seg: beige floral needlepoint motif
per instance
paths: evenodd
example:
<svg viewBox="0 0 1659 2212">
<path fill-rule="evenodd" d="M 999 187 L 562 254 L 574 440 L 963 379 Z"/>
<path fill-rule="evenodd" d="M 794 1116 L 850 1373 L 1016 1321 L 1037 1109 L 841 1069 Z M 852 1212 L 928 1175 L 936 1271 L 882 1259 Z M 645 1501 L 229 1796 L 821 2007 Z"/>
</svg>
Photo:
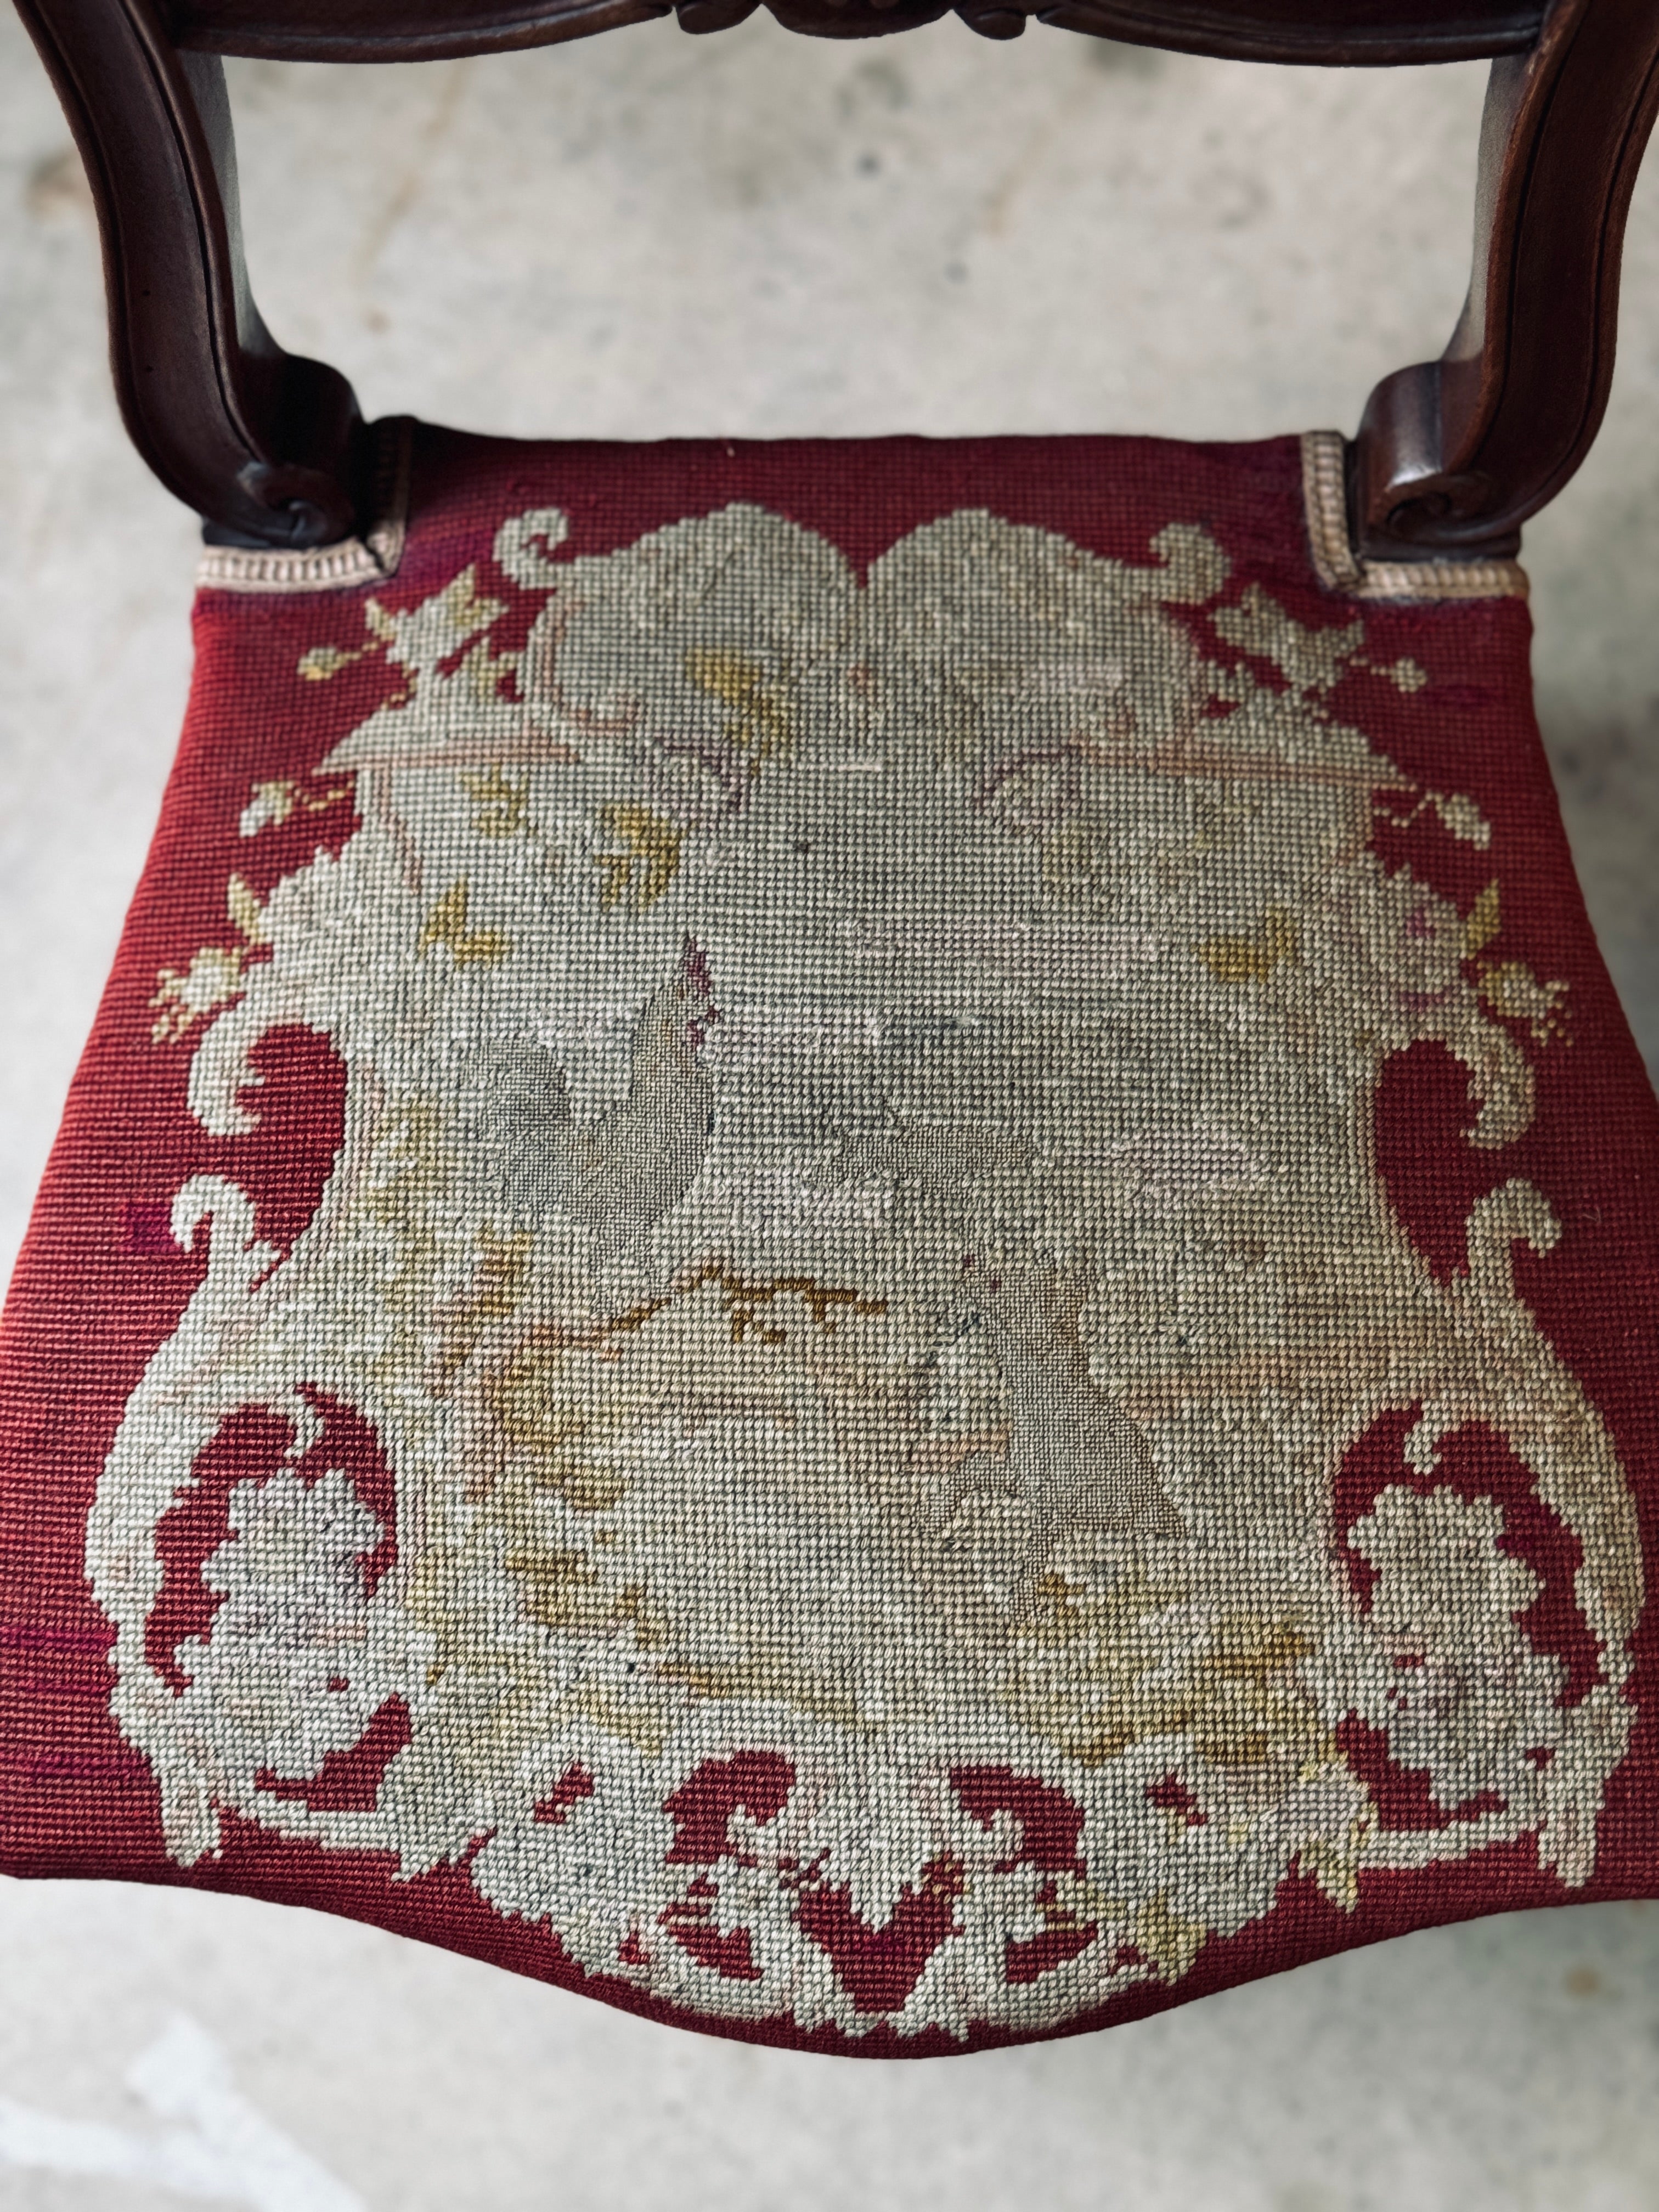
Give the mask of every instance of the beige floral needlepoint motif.
<svg viewBox="0 0 1659 2212">
<path fill-rule="evenodd" d="M 225 888 L 233 939 L 157 979 L 156 1036 L 191 1040 L 190 1109 L 220 1136 L 251 1126 L 254 1048 L 283 1024 L 325 1032 L 348 1070 L 345 1139 L 318 1213 L 286 1256 L 256 1238 L 249 1195 L 215 1174 L 177 1191 L 173 1233 L 210 1254 L 204 1279 L 130 1398 L 90 1517 L 88 1570 L 117 1635 L 117 1713 L 161 1780 L 167 1850 L 183 1868 L 215 1851 L 227 1810 L 281 1836 L 391 1854 L 403 1876 L 453 1863 L 499 1912 L 549 1923 L 575 1961 L 705 2017 L 843 2030 L 1048 2027 L 1188 1969 L 1206 1939 L 1246 1929 L 1298 1872 L 1346 1911 L 1364 1869 L 1432 1867 L 1523 1835 L 1569 1887 L 1592 1874 L 1597 1810 L 1629 1735 L 1629 1641 L 1643 1596 L 1631 1493 L 1605 1427 L 1514 1290 L 1513 1250 L 1547 1254 L 1558 1232 L 1547 1192 L 1511 1177 L 1473 1206 L 1467 1272 L 1433 1273 L 1391 1211 L 1371 1134 L 1382 1062 L 1425 1039 L 1456 1056 L 1480 1103 L 1472 1144 L 1500 1157 L 1534 1109 L 1517 1018 L 1546 1041 L 1569 1017 L 1563 987 L 1488 954 L 1498 908 L 1464 916 L 1367 848 L 1376 794 L 1428 807 L 1471 849 L 1492 835 L 1466 795 L 1418 791 L 1327 702 L 1365 647 L 1365 625 L 1303 629 L 1259 585 L 1213 618 L 1238 664 L 1208 656 L 1189 611 L 1223 592 L 1229 562 L 1200 527 L 1164 528 L 1135 566 L 970 510 L 919 527 L 858 578 L 826 540 L 759 506 L 736 504 L 606 555 L 556 560 L 564 516 L 538 510 L 501 528 L 495 558 L 544 608 L 515 657 L 472 568 L 404 613 L 369 604 L 366 644 L 403 672 L 404 689 L 331 750 L 315 783 L 249 789 L 246 840 L 355 789 L 360 827 L 256 900 L 238 875 Z M 161 1521 L 224 1424 L 254 1406 L 290 1422 L 296 1463 L 334 1402 L 373 1425 L 396 1486 L 396 1568 L 361 1572 L 387 1531 L 342 1470 L 240 1485 L 204 1580 L 222 1601 L 164 1680 L 146 1650 Z M 1443 1437 L 1474 1423 L 1503 1439 L 1583 1553 L 1577 1589 L 1601 1676 L 1577 1702 L 1520 1624 L 1539 1578 L 1506 1547 L 1500 1504 L 1401 1474 L 1338 1542 L 1332 1487 L 1354 1440 L 1404 1408 L 1406 1467 L 1429 1474 Z M 1355 1715 L 1456 1819 L 1389 1825 L 1338 1739 Z M 396 1708 L 407 1723 L 371 1802 L 291 1789 Z M 326 682 L 354 656 L 323 647 L 303 672 Z M 1402 660 L 1376 675 L 1411 692 L 1425 674 Z"/>
</svg>

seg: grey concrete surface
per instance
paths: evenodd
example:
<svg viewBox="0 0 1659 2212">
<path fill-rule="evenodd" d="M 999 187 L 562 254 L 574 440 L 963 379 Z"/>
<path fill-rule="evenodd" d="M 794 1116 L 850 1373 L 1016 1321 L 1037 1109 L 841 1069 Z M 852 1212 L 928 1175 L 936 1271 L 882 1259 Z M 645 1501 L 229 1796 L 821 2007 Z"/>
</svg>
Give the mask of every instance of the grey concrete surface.
<svg viewBox="0 0 1659 2212">
<path fill-rule="evenodd" d="M 1480 73 L 1261 70 L 1094 45 L 1042 30 L 1001 49 L 949 24 L 874 48 L 792 41 L 763 21 L 702 42 L 658 24 L 571 49 L 415 70 L 234 69 L 252 259 L 269 320 L 287 343 L 340 362 L 372 411 L 404 409 L 479 429 L 595 435 L 1114 429 L 1237 437 L 1353 421 L 1379 373 L 1438 349 L 1464 285 Z M 1659 2203 L 1659 1905 L 1586 1908 L 1433 1931 L 1079 2043 L 911 2067 L 872 2068 L 702 2042 L 349 1924 L 237 1901 L 94 1886 L 0 1884 L 0 2203 L 33 2212 L 220 2203 L 275 2212 L 420 2212 L 443 2205 L 648 2212 L 1054 2208 L 1632 2212 Z M 143 854 L 185 697 L 193 528 L 124 446 L 106 381 L 95 239 L 64 128 L 21 33 L 0 19 L 0 1267 L 9 1263 Z M 1597 929 L 1650 1065 L 1659 1064 L 1659 164 L 1649 163 L 1632 216 L 1620 378 L 1604 436 L 1582 476 L 1529 532 L 1540 708 Z"/>
</svg>

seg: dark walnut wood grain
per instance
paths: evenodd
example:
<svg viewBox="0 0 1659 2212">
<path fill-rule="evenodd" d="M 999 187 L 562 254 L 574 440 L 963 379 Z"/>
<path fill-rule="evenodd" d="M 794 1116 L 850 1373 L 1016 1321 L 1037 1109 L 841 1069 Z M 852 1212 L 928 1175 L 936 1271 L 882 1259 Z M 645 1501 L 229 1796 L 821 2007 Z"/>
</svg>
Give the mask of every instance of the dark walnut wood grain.
<svg viewBox="0 0 1659 2212">
<path fill-rule="evenodd" d="M 991 37 L 1018 36 L 1030 16 L 1060 27 L 1128 42 L 1250 59 L 1373 65 L 1492 56 L 1525 49 L 1538 34 L 1544 0 L 1064 0 L 1059 6 L 1023 5 L 1017 0 L 967 0 L 955 9 L 972 27 Z M 173 0 L 168 21 L 179 44 L 205 51 L 280 59 L 383 60 L 436 58 L 559 41 L 668 14 L 668 0 L 416 0 L 388 6 L 380 0 Z M 772 14 L 787 29 L 821 36 L 861 39 L 918 27 L 951 12 L 947 0 L 767 0 Z M 754 12 L 759 0 L 679 0 L 682 27 L 700 33 L 727 28 Z"/>
<path fill-rule="evenodd" d="M 1351 526 L 1361 553 L 1400 560 L 1512 551 L 1522 524 L 1571 476 L 1600 425 L 1613 369 L 1619 249 L 1635 174 L 1659 98 L 1659 0 L 1065 0 L 1030 9 L 1018 0 L 963 0 L 957 12 L 988 37 L 1016 36 L 1029 17 L 1094 34 L 1246 58 L 1361 64 L 1494 57 L 1481 149 L 1474 279 L 1464 313 L 1442 360 L 1400 371 L 1376 387 L 1350 454 Z M 261 323 L 246 282 L 237 218 L 234 154 L 218 52 L 311 59 L 379 60 L 489 52 L 578 36 L 668 14 L 667 0 L 17 0 L 63 99 L 90 175 L 104 236 L 115 379 L 128 427 L 149 463 L 222 541 L 300 546 L 331 542 L 362 523 L 363 435 L 350 388 L 332 369 L 284 354 Z M 780 23 L 814 35 L 864 37 L 916 27 L 948 12 L 942 0 L 768 0 Z M 727 27 L 753 11 L 756 0 L 679 0 L 680 24 L 700 33 Z"/>
<path fill-rule="evenodd" d="M 20 10 L 52 76 L 85 163 L 99 217 L 104 253 L 113 375 L 125 424 L 142 455 L 164 483 L 231 542 L 304 546 L 338 540 L 355 527 L 362 429 L 351 388 L 332 368 L 283 353 L 264 326 L 247 287 L 241 246 L 230 118 L 220 62 L 175 51 L 150 0 L 19 0 Z"/>
<path fill-rule="evenodd" d="M 1629 201 L 1659 99 L 1659 6 L 1652 0 L 1554 0 L 1538 42 L 1525 54 L 1494 63 L 1484 121 L 1478 182 L 1474 268 L 1466 307 L 1442 360 L 1395 372 L 1372 392 L 1352 453 L 1351 522 L 1358 550 L 1378 557 L 1512 553 L 1522 523 L 1551 499 L 1581 464 L 1601 424 L 1610 388 L 1616 335 L 1620 257 Z"/>
</svg>

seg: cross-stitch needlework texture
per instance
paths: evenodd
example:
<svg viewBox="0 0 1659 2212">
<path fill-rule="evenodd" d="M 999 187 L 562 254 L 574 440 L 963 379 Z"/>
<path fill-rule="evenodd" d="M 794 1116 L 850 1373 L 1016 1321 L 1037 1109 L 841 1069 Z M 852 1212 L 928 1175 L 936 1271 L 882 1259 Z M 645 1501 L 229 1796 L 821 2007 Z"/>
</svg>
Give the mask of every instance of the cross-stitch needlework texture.
<svg viewBox="0 0 1659 2212">
<path fill-rule="evenodd" d="M 1321 582 L 1296 441 L 1228 448 L 1104 440 L 520 447 L 420 430 L 396 573 L 318 591 L 202 590 L 194 694 L 161 823 L 15 1277 L 0 1349 L 6 1868 L 223 1888 L 349 1913 L 685 2025 L 817 2050 L 921 2056 L 1097 2026 L 1411 1927 L 1524 1905 L 1659 1892 L 1655 1652 L 1645 1605 L 1656 1498 L 1656 1110 L 1583 915 L 1532 715 L 1523 599 L 1391 602 Z"/>
</svg>

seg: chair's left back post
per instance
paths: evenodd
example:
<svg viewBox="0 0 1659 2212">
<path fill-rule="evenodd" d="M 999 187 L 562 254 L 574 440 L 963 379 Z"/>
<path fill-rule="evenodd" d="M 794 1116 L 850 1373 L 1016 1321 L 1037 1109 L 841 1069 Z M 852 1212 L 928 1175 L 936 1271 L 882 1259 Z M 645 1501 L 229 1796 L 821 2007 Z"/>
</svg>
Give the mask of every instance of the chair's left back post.
<svg viewBox="0 0 1659 2212">
<path fill-rule="evenodd" d="M 234 146 L 222 67 L 216 57 L 177 51 L 154 0 L 17 0 L 58 91 L 86 166 L 103 237 L 113 378 L 126 426 L 144 459 L 170 490 L 206 519 L 210 536 L 223 542 L 298 547 L 323 544 L 349 536 L 360 522 L 363 429 L 350 386 L 331 368 L 283 352 L 264 327 L 248 289 L 240 241 Z"/>
</svg>

